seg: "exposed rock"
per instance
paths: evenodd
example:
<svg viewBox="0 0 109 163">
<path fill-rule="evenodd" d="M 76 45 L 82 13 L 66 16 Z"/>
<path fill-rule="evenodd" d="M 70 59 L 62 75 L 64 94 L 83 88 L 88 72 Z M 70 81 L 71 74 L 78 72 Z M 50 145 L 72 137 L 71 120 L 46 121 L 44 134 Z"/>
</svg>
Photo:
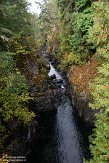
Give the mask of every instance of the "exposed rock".
<svg viewBox="0 0 109 163">
<path fill-rule="evenodd" d="M 89 102 L 91 102 L 91 92 L 90 85 L 97 76 L 97 68 L 98 64 L 95 58 L 92 58 L 88 63 L 81 65 L 72 66 L 70 70 L 68 75 L 70 86 L 70 92 L 72 100 L 72 103 L 74 107 L 74 109 L 81 118 L 85 121 L 88 126 L 94 126 L 95 116 L 95 111 L 92 110 L 89 106 Z"/>
<path fill-rule="evenodd" d="M 61 98 L 64 93 L 66 92 L 65 88 L 63 89 L 64 88 L 59 88 L 57 89 L 52 89 L 48 90 L 42 94 L 40 95 L 42 96 L 34 98 L 34 104 L 32 101 L 32 105 L 33 104 L 31 109 L 36 113 L 41 112 L 49 111 L 52 110 L 56 110 L 58 106 L 59 106 L 61 102 Z"/>
<path fill-rule="evenodd" d="M 70 93 L 73 107 L 76 114 L 84 121 L 85 121 L 87 126 L 89 127 L 94 126 L 95 118 L 95 111 L 92 110 L 89 106 L 89 99 L 88 99 L 86 94 L 84 93 L 86 92 L 83 92 L 79 95 L 77 95 L 73 86 L 70 86 Z"/>
<path fill-rule="evenodd" d="M 54 74 L 49 77 L 50 79 L 51 80 L 56 79 L 56 75 Z"/>
<path fill-rule="evenodd" d="M 63 79 L 55 79 L 51 81 L 53 82 L 51 83 L 58 84 L 62 84 L 63 83 Z"/>
<path fill-rule="evenodd" d="M 49 73 L 50 70 L 50 64 L 47 64 L 47 69 Z"/>
<path fill-rule="evenodd" d="M 34 136 L 35 138 L 37 128 L 37 124 L 36 120 L 34 120 L 28 125 L 30 126 L 25 126 L 21 124 L 23 123 L 17 122 L 13 123 L 11 126 L 9 123 L 7 127 L 10 128 L 10 133 L 8 134 L 10 134 L 7 138 L 6 142 L 5 142 L 8 147 L 7 150 L 7 154 L 10 155 L 10 154 L 14 156 L 25 156 L 29 153 L 30 149 L 31 146 L 33 141 L 34 141 Z"/>
</svg>

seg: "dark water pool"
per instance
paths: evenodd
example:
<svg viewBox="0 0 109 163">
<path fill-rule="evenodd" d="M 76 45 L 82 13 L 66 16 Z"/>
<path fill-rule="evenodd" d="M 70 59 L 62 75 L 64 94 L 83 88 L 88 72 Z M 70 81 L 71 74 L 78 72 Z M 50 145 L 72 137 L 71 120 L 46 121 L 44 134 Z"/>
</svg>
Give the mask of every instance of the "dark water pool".
<svg viewBox="0 0 109 163">
<path fill-rule="evenodd" d="M 38 119 L 39 127 L 39 138 L 36 137 L 36 142 L 33 146 L 32 151 L 28 159 L 28 162 L 33 163 L 82 163 L 84 158 L 88 159 L 89 157 L 88 144 L 86 132 L 86 128 L 75 118 L 71 104 L 69 99 L 67 96 L 63 96 L 62 102 L 60 106 L 57 109 L 57 111 L 42 113 L 44 114 L 39 115 Z"/>
</svg>

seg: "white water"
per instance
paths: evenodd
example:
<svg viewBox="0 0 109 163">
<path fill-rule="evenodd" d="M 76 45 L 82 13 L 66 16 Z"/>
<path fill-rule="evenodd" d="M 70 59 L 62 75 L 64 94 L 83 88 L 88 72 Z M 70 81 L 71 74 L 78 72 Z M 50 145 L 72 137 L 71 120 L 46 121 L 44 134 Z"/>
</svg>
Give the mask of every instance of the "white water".
<svg viewBox="0 0 109 163">
<path fill-rule="evenodd" d="M 62 79 L 62 77 L 58 72 L 52 65 L 50 62 L 50 72 L 47 74 L 50 76 L 54 74 L 55 74 L 57 79 Z"/>
</svg>

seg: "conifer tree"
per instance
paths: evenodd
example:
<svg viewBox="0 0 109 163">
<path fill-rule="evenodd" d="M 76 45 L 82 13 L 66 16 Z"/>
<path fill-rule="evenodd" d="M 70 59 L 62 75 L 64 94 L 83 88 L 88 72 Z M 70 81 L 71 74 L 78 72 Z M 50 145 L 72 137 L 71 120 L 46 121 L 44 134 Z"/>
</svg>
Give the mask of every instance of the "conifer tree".
<svg viewBox="0 0 109 163">
<path fill-rule="evenodd" d="M 94 132 L 90 139 L 92 144 L 91 143 L 90 147 L 93 157 L 93 159 L 89 162 L 98 163 L 108 163 L 109 161 L 109 2 L 100 0 L 101 1 L 95 2 L 93 3 L 94 13 L 93 12 L 94 15 L 93 20 L 94 18 L 94 23 L 92 27 L 90 28 L 89 33 L 89 41 L 95 45 L 96 47 L 97 52 L 96 53 L 96 57 L 99 63 L 98 72 L 98 76 L 93 83 L 92 85 L 91 83 L 91 88 L 93 91 L 92 95 L 93 97 L 93 101 L 90 105 L 93 109 L 98 110 L 98 112 L 96 116 L 96 119 Z"/>
</svg>

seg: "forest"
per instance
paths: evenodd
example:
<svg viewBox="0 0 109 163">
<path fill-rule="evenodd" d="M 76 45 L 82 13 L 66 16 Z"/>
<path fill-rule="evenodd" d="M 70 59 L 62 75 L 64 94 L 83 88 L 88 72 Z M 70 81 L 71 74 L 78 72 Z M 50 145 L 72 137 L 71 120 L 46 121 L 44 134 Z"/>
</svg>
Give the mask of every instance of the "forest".
<svg viewBox="0 0 109 163">
<path fill-rule="evenodd" d="M 29 2 L 25 0 L 16 1 L 14 0 L 1 0 L 0 3 L 0 157 L 2 158 L 3 154 L 12 154 L 13 145 L 16 146 L 15 141 L 11 147 L 10 142 L 10 138 L 11 140 L 13 131 L 16 132 L 16 128 L 20 126 L 23 130 L 27 130 L 30 125 L 36 119 L 37 122 L 37 115 L 35 111 L 29 108 L 29 103 L 35 99 L 33 98 L 39 99 L 48 92 L 50 92 L 50 86 L 48 85 L 47 66 L 47 62 L 41 55 L 41 50 L 46 47 L 48 56 L 56 61 L 58 69 L 66 74 L 69 83 L 74 90 L 76 95 L 79 97 L 85 96 L 88 102 L 88 106 L 92 111 L 94 115 L 94 124 L 92 133 L 89 137 L 91 156 L 90 160 L 85 160 L 82 162 L 99 163 L 109 163 L 109 60 L 109 0 L 46 0 L 41 2 L 43 3 L 36 2 L 39 6 L 41 10 L 40 15 L 29 12 Z M 29 88 L 35 86 L 35 95 L 31 95 Z M 29 63 L 35 64 L 37 72 L 32 71 L 32 67 Z"/>
</svg>

